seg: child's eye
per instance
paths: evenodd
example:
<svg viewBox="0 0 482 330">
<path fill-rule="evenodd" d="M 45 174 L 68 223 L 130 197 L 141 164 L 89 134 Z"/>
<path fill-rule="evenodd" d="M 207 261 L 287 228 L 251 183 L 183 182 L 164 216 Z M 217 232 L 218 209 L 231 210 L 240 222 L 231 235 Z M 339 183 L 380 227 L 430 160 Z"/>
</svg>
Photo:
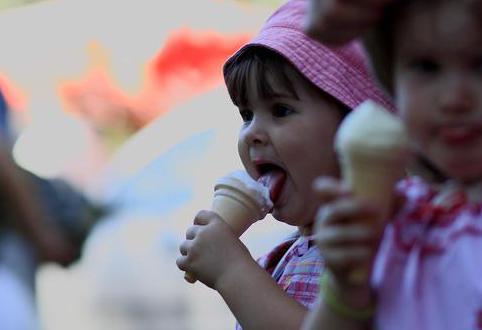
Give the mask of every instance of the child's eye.
<svg viewBox="0 0 482 330">
<path fill-rule="evenodd" d="M 413 60 L 409 63 L 409 67 L 413 70 L 418 72 L 427 74 L 436 73 L 440 68 L 440 66 L 436 61 L 429 58 L 419 58 Z"/>
<path fill-rule="evenodd" d="M 244 123 L 251 121 L 253 117 L 253 112 L 251 110 L 245 109 L 240 109 L 239 112 L 242 119 Z"/>
<path fill-rule="evenodd" d="M 288 105 L 284 104 L 274 104 L 272 107 L 272 115 L 275 117 L 280 118 L 288 116 L 294 113 L 295 112 L 294 108 Z"/>
</svg>

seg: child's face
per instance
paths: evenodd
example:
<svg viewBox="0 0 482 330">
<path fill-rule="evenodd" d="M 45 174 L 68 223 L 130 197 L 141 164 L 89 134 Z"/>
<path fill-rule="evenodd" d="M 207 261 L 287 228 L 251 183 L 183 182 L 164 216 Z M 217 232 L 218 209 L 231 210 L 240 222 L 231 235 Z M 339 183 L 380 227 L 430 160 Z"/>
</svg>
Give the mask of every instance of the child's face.
<svg viewBox="0 0 482 330">
<path fill-rule="evenodd" d="M 342 117 L 341 106 L 327 96 L 319 92 L 302 78 L 296 71 L 290 70 L 290 75 L 297 97 L 274 79 L 269 79 L 276 96 L 262 99 L 254 87 L 248 87 L 249 103 L 246 107 L 238 107 L 244 122 L 239 133 L 238 148 L 240 157 L 247 171 L 253 178 L 258 179 L 266 170 L 266 164 L 272 164 L 277 169 L 281 169 L 286 175 L 286 179 L 280 190 L 279 197 L 274 200 L 273 216 L 277 219 L 286 223 L 310 230 L 318 204 L 317 200 L 313 196 L 312 185 L 314 179 L 321 175 L 338 176 L 338 166 L 333 147 L 334 135 Z M 256 86 L 254 82 L 248 86 Z"/>
<path fill-rule="evenodd" d="M 448 177 L 469 183 L 482 177 L 482 25 L 472 9 L 462 0 L 444 0 L 433 2 L 419 1 L 408 6 L 398 21 L 395 33 L 395 99 L 404 121 L 418 151 L 427 158 Z"/>
</svg>

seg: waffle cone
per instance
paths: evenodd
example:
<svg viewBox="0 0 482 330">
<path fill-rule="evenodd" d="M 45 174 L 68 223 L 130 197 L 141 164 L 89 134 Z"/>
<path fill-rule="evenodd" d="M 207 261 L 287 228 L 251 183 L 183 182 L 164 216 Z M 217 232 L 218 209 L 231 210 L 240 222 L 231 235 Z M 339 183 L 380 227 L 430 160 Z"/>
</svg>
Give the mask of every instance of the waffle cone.
<svg viewBox="0 0 482 330">
<path fill-rule="evenodd" d="M 349 161 L 342 162 L 342 166 L 343 176 L 355 196 L 368 202 L 380 210 L 380 217 L 373 219 L 365 219 L 363 220 L 370 223 L 379 222 L 383 222 L 388 216 L 392 207 L 393 193 L 395 185 L 404 175 L 404 168 L 399 165 L 403 163 L 403 159 L 398 160 L 393 158 L 390 162 L 386 159 L 373 160 L 369 165 L 363 161 L 357 161 L 352 159 Z M 349 277 L 350 282 L 356 284 L 364 283 L 370 276 L 372 261 L 353 270 Z"/>
<path fill-rule="evenodd" d="M 225 185 L 216 186 L 212 205 L 212 210 L 220 216 L 225 222 L 229 224 L 232 229 L 239 238 L 253 223 L 263 217 L 260 205 L 247 194 L 238 188 Z"/>
<path fill-rule="evenodd" d="M 364 219 L 369 224 L 377 225 L 386 219 L 392 206 L 393 192 L 395 185 L 404 175 L 406 165 L 409 158 L 409 140 L 401 120 L 369 99 L 360 105 L 346 117 L 338 129 L 335 139 L 335 147 L 339 155 L 343 178 L 351 189 L 355 197 L 368 202 L 379 210 L 379 219 Z M 369 278 L 371 263 L 356 269 L 352 275 L 353 282 L 365 281 Z"/>
<path fill-rule="evenodd" d="M 367 201 L 380 210 L 380 219 L 373 219 L 370 221 L 383 221 L 388 214 L 391 207 L 391 203 L 393 196 L 394 187 L 399 180 L 403 178 L 405 171 L 397 162 L 375 161 L 368 166 L 365 162 L 350 161 L 342 162 L 342 168 L 343 176 L 355 196 L 359 198 Z"/>
<path fill-rule="evenodd" d="M 260 192 L 259 188 L 253 188 L 253 186 L 239 179 L 239 175 L 229 175 L 220 179 L 214 187 L 214 196 L 211 209 L 221 217 L 231 228 L 238 238 L 255 222 L 265 217 L 272 205 L 271 200 L 266 200 Z M 184 279 L 190 283 L 195 283 L 197 280 L 193 274 L 185 273 Z"/>
</svg>

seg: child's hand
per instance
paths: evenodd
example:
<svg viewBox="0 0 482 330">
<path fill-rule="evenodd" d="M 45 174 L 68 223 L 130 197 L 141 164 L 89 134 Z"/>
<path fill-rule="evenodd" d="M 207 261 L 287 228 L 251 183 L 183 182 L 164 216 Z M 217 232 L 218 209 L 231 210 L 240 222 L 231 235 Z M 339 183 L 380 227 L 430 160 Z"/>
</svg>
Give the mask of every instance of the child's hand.
<svg viewBox="0 0 482 330">
<path fill-rule="evenodd" d="M 180 250 L 181 256 L 177 258 L 176 262 L 180 270 L 185 271 L 211 288 L 215 289 L 219 283 L 224 277 L 238 274 L 242 274 L 243 266 L 247 261 L 252 262 L 252 259 L 247 249 L 233 232 L 229 226 L 216 213 L 209 211 L 201 211 L 195 216 L 194 223 L 186 232 L 186 239 L 180 246 Z"/>
<path fill-rule="evenodd" d="M 349 190 L 338 181 L 334 179 L 322 177 L 315 181 L 315 191 L 319 198 L 322 206 L 318 210 L 315 227 L 315 240 L 324 258 L 327 268 L 331 271 L 339 285 L 345 286 L 350 284 L 350 274 L 356 269 L 365 265 L 370 265 L 376 251 L 383 225 L 380 221 L 370 221 L 370 219 L 379 219 L 379 214 L 372 206 L 351 196 Z M 360 283 L 368 286 L 368 277 L 365 283 Z"/>
<path fill-rule="evenodd" d="M 386 5 L 395 1 L 393 0 L 310 0 L 310 7 L 308 11 L 308 16 L 306 28 L 306 32 L 312 37 L 323 43 L 338 45 L 342 44 L 360 36 L 364 32 L 371 28 L 378 20 L 381 16 Z"/>
</svg>

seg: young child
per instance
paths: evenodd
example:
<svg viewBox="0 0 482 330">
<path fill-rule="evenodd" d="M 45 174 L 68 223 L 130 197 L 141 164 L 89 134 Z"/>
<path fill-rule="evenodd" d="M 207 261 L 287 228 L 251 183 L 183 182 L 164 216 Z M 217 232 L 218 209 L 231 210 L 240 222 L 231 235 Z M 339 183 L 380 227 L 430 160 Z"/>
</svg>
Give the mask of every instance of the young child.
<svg viewBox="0 0 482 330">
<path fill-rule="evenodd" d="M 377 76 L 393 73 L 384 86 L 392 92 L 416 153 L 425 157 L 429 165 L 442 174 L 443 181 L 429 183 L 421 177 L 412 177 L 402 181 L 396 190 L 404 198 L 387 225 L 377 250 L 377 229 L 364 228 L 359 219 L 375 216 L 378 211 L 351 197 L 346 189 L 335 180 L 323 179 L 317 182 L 318 193 L 322 204 L 318 214 L 316 240 L 325 260 L 329 276 L 323 278 L 320 302 L 306 322 L 305 329 L 365 329 L 370 318 L 370 305 L 376 300 L 375 328 L 382 330 L 399 329 L 449 330 L 466 329 L 482 329 L 482 72 L 482 2 L 469 0 L 403 0 L 388 9 L 376 34 L 383 53 L 370 54 L 373 61 L 385 63 L 385 73 L 378 71 Z M 350 284 L 347 277 L 359 262 L 364 262 L 377 251 L 371 282 L 375 295 L 370 290 L 370 283 Z"/>
<path fill-rule="evenodd" d="M 323 269 L 323 261 L 310 237 L 315 214 L 318 204 L 312 190 L 312 180 L 321 175 L 338 176 L 338 166 L 333 147 L 333 138 L 338 125 L 346 113 L 366 99 L 372 98 L 388 107 L 392 106 L 384 94 L 369 77 L 364 54 L 358 42 L 343 47 L 330 49 L 303 35 L 303 24 L 307 0 L 290 0 L 270 17 L 257 36 L 229 59 L 224 68 L 225 81 L 232 100 L 238 109 L 242 120 L 239 136 L 238 151 L 243 164 L 249 175 L 256 179 L 263 175 L 271 176 L 277 191 L 271 191 L 274 204 L 272 215 L 277 219 L 298 228 L 297 233 L 275 248 L 257 263 L 250 255 L 247 249 L 214 212 L 200 211 L 194 219 L 194 225 L 187 230 L 186 239 L 180 246 L 181 255 L 177 261 L 178 267 L 219 292 L 244 329 L 299 329 L 306 311 L 316 299 L 318 291 L 318 278 Z"/>
</svg>

